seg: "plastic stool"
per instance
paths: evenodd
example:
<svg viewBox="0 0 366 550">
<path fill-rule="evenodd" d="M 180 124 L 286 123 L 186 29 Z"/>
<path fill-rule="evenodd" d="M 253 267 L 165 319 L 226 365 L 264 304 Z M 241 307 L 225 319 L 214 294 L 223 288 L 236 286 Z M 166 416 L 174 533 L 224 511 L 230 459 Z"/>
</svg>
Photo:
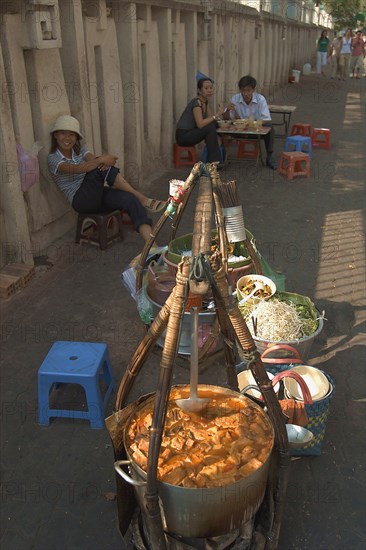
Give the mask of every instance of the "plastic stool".
<svg viewBox="0 0 366 550">
<path fill-rule="evenodd" d="M 308 154 L 301 152 L 283 152 L 281 155 L 278 169 L 278 173 L 287 176 L 288 180 L 292 180 L 296 176 L 303 176 L 310 177 L 310 158 Z M 303 168 L 302 163 L 305 162 L 305 168 Z"/>
<path fill-rule="evenodd" d="M 79 213 L 78 216 L 75 243 L 86 242 L 91 242 L 99 245 L 101 250 L 105 250 L 110 242 L 116 239 L 123 240 L 123 230 L 121 212 L 118 210 L 110 212 L 98 213 Z M 87 221 L 94 223 L 96 235 L 84 233 L 84 223 Z M 112 234 L 108 235 L 108 228 L 113 227 L 113 220 L 117 220 L 117 228 Z"/>
<path fill-rule="evenodd" d="M 108 352 L 106 344 L 98 343 L 57 341 L 52 346 L 38 371 L 38 407 L 39 417 L 38 424 L 43 425 L 49 425 L 50 417 L 56 417 L 86 419 L 90 421 L 91 428 L 100 429 L 104 427 L 104 413 L 109 398 L 112 391 L 116 391 L 116 385 L 113 379 Z M 68 383 L 79 384 L 84 388 L 88 407 L 88 411 L 60 409 L 49 409 L 49 393 L 60 383 Z M 101 378 L 107 385 L 106 393 L 102 399 L 99 383 Z"/>
<path fill-rule="evenodd" d="M 243 139 L 239 141 L 238 150 L 237 154 L 238 158 L 242 158 L 258 160 L 260 153 L 259 143 L 257 139 L 249 140 Z"/>
<path fill-rule="evenodd" d="M 126 211 L 122 209 L 120 211 L 122 222 L 123 225 L 133 225 L 133 222 Z"/>
<path fill-rule="evenodd" d="M 312 141 L 310 137 L 298 135 L 294 135 L 286 138 L 284 150 L 286 152 L 293 150 L 290 148 L 293 144 L 295 151 L 304 152 L 310 155 L 310 159 L 312 159 Z M 305 151 L 303 149 L 304 145 L 306 147 Z"/>
<path fill-rule="evenodd" d="M 313 129 L 312 138 L 312 143 L 313 147 L 325 148 L 325 149 L 329 150 L 330 148 L 330 130 L 325 128 L 315 128 Z M 319 136 L 321 136 L 321 139 L 319 139 Z M 324 136 L 324 140 L 322 136 Z"/>
<path fill-rule="evenodd" d="M 220 162 L 223 164 L 225 163 L 226 157 L 226 153 L 225 149 L 224 144 L 221 144 L 220 147 L 220 152 L 221 158 Z M 207 147 L 205 144 L 202 154 L 202 162 L 207 163 L 208 156 L 208 152 Z"/>
<path fill-rule="evenodd" d="M 310 124 L 301 123 L 297 123 L 292 126 L 292 127 L 290 135 L 300 135 L 304 136 L 311 137 L 311 132 L 312 128 Z"/>
<path fill-rule="evenodd" d="M 180 146 L 174 143 L 174 162 L 175 168 L 182 166 L 193 166 L 197 162 L 196 147 L 194 146 Z"/>
</svg>

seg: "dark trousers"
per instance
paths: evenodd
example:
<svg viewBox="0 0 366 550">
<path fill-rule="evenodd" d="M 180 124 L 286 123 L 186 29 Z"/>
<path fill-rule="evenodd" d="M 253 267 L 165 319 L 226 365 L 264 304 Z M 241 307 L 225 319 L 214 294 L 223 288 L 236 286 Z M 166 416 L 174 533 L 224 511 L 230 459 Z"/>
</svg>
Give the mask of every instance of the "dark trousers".
<svg viewBox="0 0 366 550">
<path fill-rule="evenodd" d="M 267 157 L 272 155 L 273 151 L 274 139 L 274 127 L 273 127 L 271 122 L 263 122 L 263 126 L 272 128 L 271 129 L 271 130 L 268 134 L 264 136 L 265 147 L 266 149 Z"/>
<path fill-rule="evenodd" d="M 262 137 L 263 140 L 265 144 L 266 154 L 267 154 L 267 158 L 271 156 L 273 152 L 274 140 L 274 128 L 271 122 L 267 121 L 266 121 L 264 122 L 263 123 L 263 127 L 270 127 L 271 131 L 267 134 L 263 136 Z M 257 139 L 257 137 L 253 135 L 249 135 L 244 139 Z"/>
<path fill-rule="evenodd" d="M 127 212 L 133 223 L 136 230 L 143 224 L 152 225 L 152 221 L 147 215 L 146 211 L 137 198 L 129 192 L 109 187 L 104 187 L 104 176 L 100 170 L 96 169 L 86 174 L 80 187 L 74 196 L 72 203 L 73 209 L 80 213 L 96 213 L 123 209 Z"/>
<path fill-rule="evenodd" d="M 181 146 L 192 146 L 197 144 L 204 140 L 206 144 L 208 155 L 207 162 L 221 162 L 221 156 L 218 138 L 216 131 L 217 126 L 215 122 L 213 122 L 201 128 L 195 128 L 188 130 L 176 129 L 176 143 Z"/>
</svg>

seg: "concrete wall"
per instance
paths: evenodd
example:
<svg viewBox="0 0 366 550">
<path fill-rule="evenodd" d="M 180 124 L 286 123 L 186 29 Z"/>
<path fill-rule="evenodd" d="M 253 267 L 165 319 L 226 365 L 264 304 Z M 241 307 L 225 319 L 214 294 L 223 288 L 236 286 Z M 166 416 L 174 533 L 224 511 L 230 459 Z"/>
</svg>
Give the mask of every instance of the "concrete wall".
<svg viewBox="0 0 366 550">
<path fill-rule="evenodd" d="M 186 104 L 195 94 L 195 72 L 199 70 L 210 75 L 217 84 L 216 103 L 225 103 L 237 89 L 238 77 L 250 73 L 257 78 L 259 87 L 269 98 L 276 87 L 285 85 L 291 69 L 313 60 L 316 39 L 321 33 L 314 19 L 319 16 L 310 3 L 280 0 L 274 3 L 257 0 L 247 1 L 146 0 L 132 3 L 121 0 L 15 0 L 2 3 L 0 8 L 2 25 L 0 60 L 3 75 L 1 140 L 2 150 L 2 180 L 0 222 L 2 244 L 0 266 L 12 261 L 28 261 L 74 225 L 75 214 L 49 177 L 46 160 L 50 142 L 49 133 L 53 120 L 61 114 L 71 113 L 80 120 L 86 144 L 97 154 L 106 150 L 119 156 L 119 165 L 126 178 L 135 186 L 145 190 L 149 188 L 149 175 L 172 164 L 172 149 L 176 122 Z M 44 145 L 39 154 L 40 180 L 25 193 L 21 192 L 16 157 L 16 135 L 25 149 L 30 149 L 35 140 Z"/>
</svg>

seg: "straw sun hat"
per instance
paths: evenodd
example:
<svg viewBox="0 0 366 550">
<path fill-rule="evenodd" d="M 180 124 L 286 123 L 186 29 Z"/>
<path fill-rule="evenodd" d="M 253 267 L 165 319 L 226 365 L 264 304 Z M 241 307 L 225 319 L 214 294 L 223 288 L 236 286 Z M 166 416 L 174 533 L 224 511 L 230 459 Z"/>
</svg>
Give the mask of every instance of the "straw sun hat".
<svg viewBox="0 0 366 550">
<path fill-rule="evenodd" d="M 56 131 L 65 130 L 74 132 L 78 135 L 80 139 L 84 139 L 80 131 L 80 126 L 79 121 L 75 118 L 69 115 L 63 115 L 58 117 L 54 124 L 53 128 L 51 130 L 51 134 Z"/>
</svg>

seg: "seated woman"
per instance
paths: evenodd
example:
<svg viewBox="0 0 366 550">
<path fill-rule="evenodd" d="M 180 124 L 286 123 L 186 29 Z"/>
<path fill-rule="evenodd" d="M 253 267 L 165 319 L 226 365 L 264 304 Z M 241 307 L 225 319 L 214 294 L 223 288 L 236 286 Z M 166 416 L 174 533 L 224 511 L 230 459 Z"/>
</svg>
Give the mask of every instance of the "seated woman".
<svg viewBox="0 0 366 550">
<path fill-rule="evenodd" d="M 197 96 L 189 102 L 177 124 L 176 133 L 176 143 L 181 146 L 193 146 L 205 140 L 208 154 L 207 158 L 207 162 L 222 162 L 220 147 L 219 138 L 216 132 L 217 126 L 216 118 L 220 116 L 225 111 L 219 104 L 217 112 L 213 114 L 211 108 L 208 103 L 209 99 L 214 93 L 213 81 L 208 78 L 201 78 L 197 84 Z"/>
<path fill-rule="evenodd" d="M 68 115 L 64 115 L 57 118 L 51 131 L 51 145 L 50 152 L 47 158 L 49 170 L 56 184 L 64 194 L 76 212 L 83 213 L 96 213 L 105 211 L 124 210 L 129 214 L 135 228 L 146 242 L 150 238 L 152 222 L 145 210 L 155 213 L 165 208 L 165 202 L 149 198 L 136 190 L 121 176 L 119 168 L 114 166 L 119 158 L 108 153 L 95 157 L 86 147 L 82 146 L 80 142 L 83 138 L 78 120 Z"/>
</svg>

